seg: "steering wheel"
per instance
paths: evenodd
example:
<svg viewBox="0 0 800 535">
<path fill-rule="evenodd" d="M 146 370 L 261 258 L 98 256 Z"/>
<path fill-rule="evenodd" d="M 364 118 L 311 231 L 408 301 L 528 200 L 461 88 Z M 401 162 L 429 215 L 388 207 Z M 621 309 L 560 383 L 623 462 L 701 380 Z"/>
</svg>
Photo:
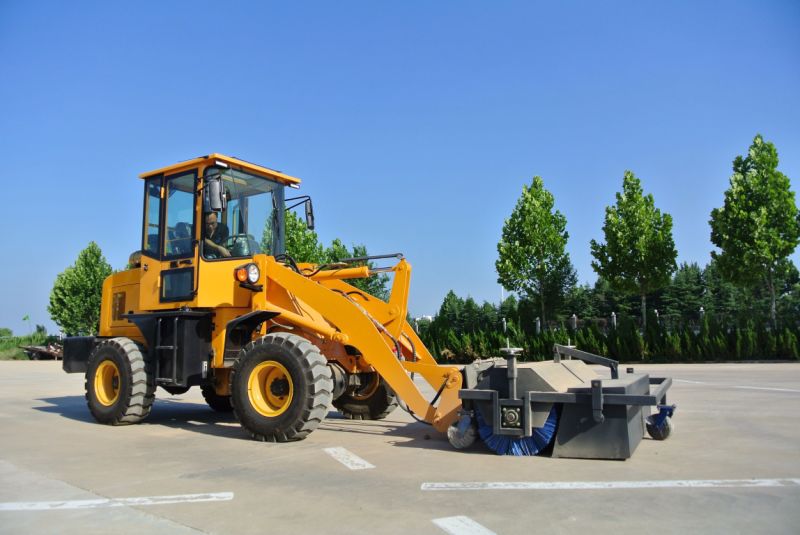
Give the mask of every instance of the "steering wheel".
<svg viewBox="0 0 800 535">
<path fill-rule="evenodd" d="M 248 234 L 232 234 L 225 241 L 224 247 L 229 251 L 232 257 L 250 256 L 260 252 L 258 245 L 252 236 Z"/>
</svg>

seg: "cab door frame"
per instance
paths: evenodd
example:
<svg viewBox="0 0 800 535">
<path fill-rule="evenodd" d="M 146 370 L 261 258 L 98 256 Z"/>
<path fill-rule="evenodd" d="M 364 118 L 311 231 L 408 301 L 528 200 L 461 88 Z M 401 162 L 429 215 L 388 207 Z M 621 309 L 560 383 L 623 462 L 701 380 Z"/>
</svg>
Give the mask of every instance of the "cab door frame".
<svg viewBox="0 0 800 535">
<path fill-rule="evenodd" d="M 139 301 L 141 310 L 153 310 L 174 309 L 180 306 L 190 306 L 196 299 L 197 290 L 198 246 L 198 218 L 197 213 L 199 176 L 198 169 L 194 168 L 167 175 L 155 175 L 145 179 L 143 211 L 142 258 L 141 262 L 140 297 Z M 192 198 L 191 206 L 192 214 L 191 230 L 185 238 L 188 242 L 187 253 L 167 254 L 167 244 L 169 240 L 176 242 L 179 238 L 171 238 L 167 220 L 169 199 L 168 191 L 170 180 L 191 175 L 193 183 L 191 190 Z M 154 196 L 150 195 L 153 181 L 159 186 L 158 226 L 157 251 L 147 248 L 150 244 L 148 240 L 151 224 L 149 220 L 151 204 Z M 165 295 L 169 287 L 185 287 L 188 282 L 190 292 L 174 295 Z M 182 280 L 174 282 L 165 279 L 169 277 L 181 277 Z"/>
</svg>

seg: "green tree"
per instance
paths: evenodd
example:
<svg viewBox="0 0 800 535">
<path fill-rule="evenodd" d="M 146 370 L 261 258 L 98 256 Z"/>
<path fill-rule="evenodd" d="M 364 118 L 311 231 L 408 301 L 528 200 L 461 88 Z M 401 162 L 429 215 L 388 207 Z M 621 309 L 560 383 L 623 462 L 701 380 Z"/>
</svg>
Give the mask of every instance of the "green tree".
<svg viewBox="0 0 800 535">
<path fill-rule="evenodd" d="M 705 311 L 730 321 L 740 320 L 740 312 L 744 305 L 744 300 L 750 296 L 743 296 L 741 290 L 726 279 L 721 274 L 716 260 L 712 259 L 703 270 L 702 277 L 705 291 L 702 305 Z M 747 313 L 744 318 L 752 319 L 751 314 Z"/>
<path fill-rule="evenodd" d="M 387 300 L 389 296 L 388 286 L 389 278 L 386 274 L 377 274 L 366 278 L 352 279 L 347 280 L 348 283 L 361 290 L 382 300 Z M 328 248 L 324 249 L 322 262 L 327 263 L 335 263 L 347 258 L 355 258 L 368 256 L 367 248 L 363 245 L 354 245 L 352 251 L 347 248 L 340 239 L 336 238 Z M 370 267 L 374 267 L 373 262 L 358 262 L 350 264 L 354 267 L 365 265 Z"/>
<path fill-rule="evenodd" d="M 567 315 L 575 314 L 580 318 L 594 318 L 598 316 L 599 312 L 592 287 L 587 284 L 583 285 L 576 285 L 566 297 L 564 308 L 564 313 Z"/>
<path fill-rule="evenodd" d="M 566 219 L 558 210 L 554 210 L 554 197 L 545 187 L 541 177 L 535 176 L 530 186 L 523 186 L 523 191 L 510 217 L 504 223 L 501 240 L 498 244 L 498 259 L 495 264 L 498 275 L 498 282 L 505 288 L 537 302 L 540 307 L 542 322 L 546 320 L 547 305 L 559 300 L 574 286 L 576 279 L 568 254 L 565 249 L 568 238 Z"/>
<path fill-rule="evenodd" d="M 284 218 L 285 230 L 285 252 L 297 262 L 317 263 L 322 263 L 325 259 L 325 253 L 324 248 L 320 242 L 315 231 L 308 229 L 304 221 L 295 212 L 287 211 Z M 271 250 L 267 247 L 266 249 L 262 243 L 262 250 Z"/>
<path fill-rule="evenodd" d="M 697 263 L 682 263 L 675 273 L 670 284 L 666 287 L 663 298 L 664 306 L 663 313 L 670 316 L 677 316 L 684 320 L 695 318 L 699 313 L 699 309 L 703 305 L 704 289 L 702 271 Z"/>
<path fill-rule="evenodd" d="M 800 274 L 792 262 L 788 260 L 785 272 L 785 276 L 780 287 L 779 295 L 777 305 L 778 316 L 784 325 L 797 324 L 800 313 Z"/>
<path fill-rule="evenodd" d="M 112 273 L 111 267 L 103 256 L 99 247 L 93 240 L 85 249 L 80 252 L 74 264 L 57 275 L 50 296 L 48 311 L 52 319 L 67 335 L 88 335 L 98 333 L 103 281 Z"/>
<path fill-rule="evenodd" d="M 316 264 L 335 263 L 347 258 L 369 256 L 365 245 L 355 245 L 351 251 L 339 238 L 334 239 L 329 247 L 324 247 L 320 241 L 315 231 L 308 229 L 304 220 L 294 212 L 288 211 L 285 215 L 285 235 L 286 253 L 296 261 Z M 383 273 L 365 278 L 348 280 L 347 282 L 367 293 L 384 300 L 389 297 L 388 285 L 389 277 Z M 266 228 L 262 240 L 262 250 L 270 250 L 272 239 L 271 235 Z M 372 263 L 360 262 L 352 264 L 353 266 L 368 265 L 372 267 Z"/>
<path fill-rule="evenodd" d="M 0 329 L 0 338 L 8 337 L 12 337 L 14 335 L 13 334 L 12 330 L 8 328 L 3 327 L 1 328 Z"/>
<path fill-rule="evenodd" d="M 669 284 L 671 274 L 675 271 L 677 253 L 672 236 L 672 218 L 655 207 L 652 194 L 644 195 L 639 179 L 630 171 L 625 171 L 622 192 L 616 194 L 616 205 L 607 207 L 603 229 L 606 242 L 601 244 L 591 239 L 592 266 L 599 275 L 608 281 L 613 288 L 626 293 L 635 294 L 640 297 L 642 322 L 646 327 L 646 302 L 648 294 Z"/>
<path fill-rule="evenodd" d="M 711 252 L 723 276 L 741 287 L 753 288 L 759 284 L 766 284 L 770 299 L 770 316 L 774 326 L 776 321 L 776 278 L 780 263 L 792 254 L 800 242 L 800 217 L 788 177 L 777 170 L 778 162 L 777 150 L 771 142 L 765 142 L 761 135 L 756 135 L 746 157 L 737 156 L 733 163 L 733 174 L 730 179 L 730 187 L 725 193 L 724 206 L 711 211 L 711 241 L 720 250 Z"/>
</svg>

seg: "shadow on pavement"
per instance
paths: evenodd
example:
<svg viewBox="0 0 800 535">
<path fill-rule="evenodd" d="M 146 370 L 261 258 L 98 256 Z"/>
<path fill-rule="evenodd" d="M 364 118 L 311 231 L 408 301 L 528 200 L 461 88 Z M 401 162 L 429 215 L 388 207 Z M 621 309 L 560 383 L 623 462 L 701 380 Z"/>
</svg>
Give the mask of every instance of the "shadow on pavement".
<svg viewBox="0 0 800 535">
<path fill-rule="evenodd" d="M 186 402 L 178 396 L 171 398 L 157 398 L 149 416 L 140 425 L 156 425 L 219 437 L 251 440 L 247 433 L 243 430 L 232 413 L 225 413 L 214 411 L 202 403 Z M 405 448 L 417 448 L 431 450 L 453 450 L 445 435 L 437 431 L 430 425 L 418 422 L 402 422 L 389 418 L 382 420 L 347 420 L 338 411 L 331 410 L 318 429 L 338 433 L 346 433 L 387 437 L 389 445 Z M 33 408 L 38 411 L 59 415 L 66 418 L 82 422 L 94 423 L 83 395 L 57 397 L 41 398 L 36 400 L 48 405 Z M 479 442 L 463 452 L 485 454 L 487 450 Z"/>
<path fill-rule="evenodd" d="M 345 419 L 338 413 L 331 412 L 318 429 L 336 432 L 388 437 L 388 444 L 396 447 L 446 451 L 450 452 L 457 451 L 449 442 L 445 434 L 438 431 L 429 424 L 418 422 L 403 422 L 392 419 L 392 415 L 383 420 L 353 420 Z M 489 451 L 479 439 L 472 447 L 461 451 L 466 454 L 480 454 L 484 455 Z"/>
<path fill-rule="evenodd" d="M 177 398 L 156 398 L 150 414 L 140 425 L 157 425 L 215 436 L 245 439 L 249 440 L 248 436 L 244 433 L 232 413 L 217 412 L 200 403 L 189 403 Z M 40 398 L 36 400 L 49 405 L 33 408 L 39 411 L 54 414 L 77 421 L 94 423 L 95 421 L 88 409 L 84 396 L 77 395 L 46 398 Z"/>
</svg>

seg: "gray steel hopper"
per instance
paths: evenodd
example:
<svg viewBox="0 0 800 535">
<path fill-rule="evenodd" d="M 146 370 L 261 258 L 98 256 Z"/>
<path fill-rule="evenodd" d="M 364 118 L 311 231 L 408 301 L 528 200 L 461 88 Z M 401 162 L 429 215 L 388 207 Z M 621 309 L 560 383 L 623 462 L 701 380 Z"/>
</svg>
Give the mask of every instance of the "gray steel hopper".
<svg viewBox="0 0 800 535">
<path fill-rule="evenodd" d="M 618 362 L 565 346 L 555 345 L 555 360 L 550 361 L 516 364 L 516 350 L 507 350 L 508 358 L 477 362 L 464 369 L 465 388 L 459 392 L 464 405 L 459 429 L 465 429 L 467 418 L 473 418 L 481 437 L 490 448 L 501 454 L 527 455 L 549 452 L 554 457 L 605 459 L 627 459 L 632 455 L 647 430 L 657 439 L 667 438 L 671 429 L 670 417 L 675 407 L 666 405 L 666 392 L 672 384 L 670 378 L 653 378 L 629 369 L 624 374 L 618 374 Z M 586 362 L 604 365 L 610 369 L 611 379 L 601 377 Z M 657 408 L 655 416 L 649 416 L 651 405 Z"/>
</svg>

